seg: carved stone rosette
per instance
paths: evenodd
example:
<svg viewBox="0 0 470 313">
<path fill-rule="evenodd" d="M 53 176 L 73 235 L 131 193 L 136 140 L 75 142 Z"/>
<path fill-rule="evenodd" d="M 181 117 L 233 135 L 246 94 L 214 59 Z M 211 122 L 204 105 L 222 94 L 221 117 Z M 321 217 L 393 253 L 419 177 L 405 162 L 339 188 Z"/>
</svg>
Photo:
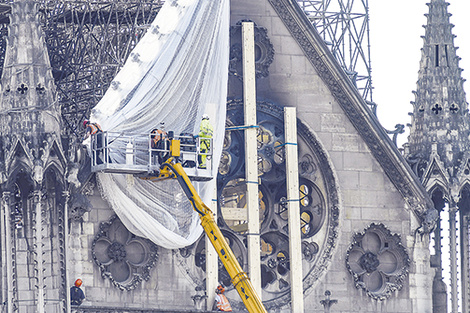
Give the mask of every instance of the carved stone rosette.
<svg viewBox="0 0 470 313">
<path fill-rule="evenodd" d="M 267 77 L 269 74 L 269 67 L 274 59 L 274 48 L 267 34 L 267 29 L 263 27 L 257 26 L 255 23 L 254 33 L 255 55 L 255 74 L 257 78 Z M 242 23 L 243 21 L 239 21 L 236 26 L 232 26 L 230 30 L 230 51 L 229 74 L 236 77 L 241 80 L 243 79 L 242 62 L 242 46 L 241 42 L 242 34 L 241 36 Z"/>
<path fill-rule="evenodd" d="M 377 224 L 373 223 L 363 231 L 354 235 L 353 241 L 346 254 L 346 267 L 354 278 L 355 286 L 364 290 L 368 296 L 376 300 L 384 300 L 391 296 L 392 292 L 402 288 L 410 266 L 410 259 L 408 254 L 401 242 L 401 237 L 397 234 L 393 234 L 382 224 Z"/>
<path fill-rule="evenodd" d="M 110 279 L 114 286 L 122 290 L 129 291 L 135 289 L 138 284 L 143 280 L 148 280 L 150 277 L 150 271 L 155 264 L 158 258 L 158 253 L 157 246 L 148 240 L 134 235 L 128 231 L 121 221 L 115 215 L 107 222 L 101 222 L 99 231 L 92 244 L 92 257 L 100 269 L 102 277 Z"/>
</svg>

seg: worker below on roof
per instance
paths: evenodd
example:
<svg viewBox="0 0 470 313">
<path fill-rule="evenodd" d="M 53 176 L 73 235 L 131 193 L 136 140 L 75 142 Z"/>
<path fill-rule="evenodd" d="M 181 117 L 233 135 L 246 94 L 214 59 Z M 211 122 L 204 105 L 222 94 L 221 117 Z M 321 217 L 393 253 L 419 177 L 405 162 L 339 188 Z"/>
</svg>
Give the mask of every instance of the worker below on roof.
<svg viewBox="0 0 470 313">
<path fill-rule="evenodd" d="M 221 285 L 219 285 L 216 290 L 215 292 L 216 292 L 214 307 L 215 307 L 217 311 L 224 311 L 231 312 L 232 310 L 231 306 L 225 295 L 223 294 L 225 291 L 224 287 Z"/>
<path fill-rule="evenodd" d="M 71 304 L 73 305 L 80 306 L 85 298 L 85 297 L 84 293 L 81 288 L 80 288 L 82 284 L 82 280 L 81 279 L 77 279 L 75 282 L 75 285 L 71 287 L 70 292 Z"/>
<path fill-rule="evenodd" d="M 102 153 L 103 155 L 103 141 L 102 130 L 99 124 L 97 123 L 92 123 L 88 120 L 84 120 L 83 125 L 85 129 L 85 135 L 83 136 L 83 140 L 85 140 L 91 136 L 92 135 L 97 134 L 96 139 L 96 146 L 91 148 L 95 151 L 97 152 L 96 160 L 96 164 L 102 164 L 103 162 Z"/>
<path fill-rule="evenodd" d="M 205 169 L 206 167 L 207 154 L 211 148 L 211 140 L 209 139 L 213 137 L 213 127 L 210 122 L 208 114 L 203 114 L 202 117 L 202 121 L 201 121 L 199 134 L 194 137 L 200 137 L 200 153 L 201 153 L 198 157 L 198 168 Z"/>
</svg>

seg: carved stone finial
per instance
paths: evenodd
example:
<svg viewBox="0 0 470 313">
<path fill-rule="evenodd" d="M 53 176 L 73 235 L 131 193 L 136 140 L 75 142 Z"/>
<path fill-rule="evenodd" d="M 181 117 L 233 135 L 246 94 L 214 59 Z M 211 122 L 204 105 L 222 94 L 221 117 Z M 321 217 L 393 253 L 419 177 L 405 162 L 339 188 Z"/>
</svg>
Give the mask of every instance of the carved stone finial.
<svg viewBox="0 0 470 313">
<path fill-rule="evenodd" d="M 329 290 L 326 290 L 325 293 L 325 299 L 320 301 L 320 302 L 324 307 L 324 311 L 325 313 L 329 313 L 332 305 L 337 303 L 339 301 L 335 299 L 330 299 L 331 293 Z"/>
<path fill-rule="evenodd" d="M 203 309 L 203 305 L 206 299 L 207 299 L 207 295 L 205 293 L 205 288 L 198 286 L 194 289 L 196 290 L 196 294 L 190 297 L 193 301 L 195 306 L 195 308 L 197 311 L 202 311 Z M 212 304 L 208 304 L 209 306 Z"/>
</svg>

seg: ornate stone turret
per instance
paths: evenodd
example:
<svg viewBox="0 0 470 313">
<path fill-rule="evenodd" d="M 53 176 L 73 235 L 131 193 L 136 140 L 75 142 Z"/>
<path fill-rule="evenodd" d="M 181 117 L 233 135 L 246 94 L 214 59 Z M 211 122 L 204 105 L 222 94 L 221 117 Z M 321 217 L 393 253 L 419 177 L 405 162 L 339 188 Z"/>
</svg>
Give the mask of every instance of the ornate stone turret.
<svg viewBox="0 0 470 313">
<path fill-rule="evenodd" d="M 60 141 L 60 115 L 59 106 L 56 100 L 54 84 L 47 50 L 35 3 L 31 1 L 16 1 L 11 4 L 10 23 L 8 33 L 5 59 L 1 81 L 0 108 L 0 185 L 2 192 L 1 219 L 2 243 L 2 281 L 4 281 L 2 302 L 6 304 L 6 312 L 64 312 L 66 305 L 67 289 L 65 275 L 65 211 L 67 199 L 65 176 L 66 162 Z"/>
<path fill-rule="evenodd" d="M 17 135 L 22 134 L 28 136 L 48 133 L 60 136 L 60 115 L 59 106 L 54 96 L 55 90 L 50 63 L 43 34 L 33 2 L 17 2 L 13 4 L 10 18 L 9 35 L 7 39 L 6 53 L 1 82 L 2 87 L 0 99 L 1 135 Z"/>
<path fill-rule="evenodd" d="M 432 266 L 436 268 L 436 276 L 434 280 L 434 313 L 447 312 L 447 306 L 444 302 L 446 289 L 442 281 L 442 260 L 450 260 L 450 289 L 452 312 L 459 312 L 458 299 L 462 294 L 464 303 L 468 302 L 469 275 L 462 275 L 462 290 L 458 288 L 458 272 L 468 273 L 468 257 L 463 259 L 463 268 L 458 270 L 457 239 L 458 241 L 456 218 L 458 211 L 460 215 L 460 227 L 463 231 L 459 245 L 461 255 L 468 255 L 468 217 L 470 206 L 467 200 L 470 192 L 469 137 L 470 132 L 468 106 L 463 86 L 464 80 L 461 76 L 462 69 L 459 68 L 459 61 L 454 44 L 453 26 L 449 20 L 451 15 L 447 9 L 449 4 L 443 0 L 432 0 L 427 4 L 429 8 L 423 46 L 416 92 L 413 104 L 412 123 L 406 157 L 432 197 L 437 210 L 443 210 L 447 203 L 449 210 L 449 227 L 450 255 L 442 255 L 441 234 L 442 219 L 438 220 L 434 236 L 434 245 L 436 253 L 431 259 Z M 468 312 L 468 307 L 462 312 Z"/>
<path fill-rule="evenodd" d="M 14 167 L 13 153 L 24 153 L 26 157 L 23 161 L 32 169 L 38 166 L 45 168 L 50 149 L 55 142 L 57 149 L 61 150 L 58 142 L 60 138 L 60 109 L 55 97 L 55 90 L 50 63 L 44 38 L 34 2 L 28 1 L 13 2 L 10 16 L 9 35 L 7 39 L 6 53 L 1 82 L 0 107 L 0 134 L 2 138 L 4 155 L 3 179 L 10 174 Z M 40 172 L 34 175 L 42 176 Z"/>
<path fill-rule="evenodd" d="M 449 177 L 456 177 L 458 168 L 461 163 L 463 154 L 469 142 L 469 126 L 468 105 L 466 101 L 461 74 L 462 69 L 459 68 L 459 58 L 456 53 L 457 49 L 454 45 L 454 36 L 452 32 L 453 25 L 449 21 L 450 15 L 447 11 L 448 3 L 442 0 L 432 0 L 428 5 L 427 24 L 425 28 L 424 44 L 422 52 L 419 74 L 413 107 L 413 117 L 409 140 L 409 151 L 411 155 L 418 156 L 422 159 L 429 160 L 433 157 L 438 157 L 443 164 Z M 421 172 L 420 176 L 425 173 Z"/>
</svg>

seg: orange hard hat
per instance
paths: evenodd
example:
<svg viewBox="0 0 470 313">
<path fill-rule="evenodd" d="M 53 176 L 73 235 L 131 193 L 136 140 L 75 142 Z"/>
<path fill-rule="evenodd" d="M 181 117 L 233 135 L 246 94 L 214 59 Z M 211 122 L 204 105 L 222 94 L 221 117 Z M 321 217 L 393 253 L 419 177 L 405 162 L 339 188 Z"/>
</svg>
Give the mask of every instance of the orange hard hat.
<svg viewBox="0 0 470 313">
<path fill-rule="evenodd" d="M 217 292 L 222 293 L 224 293 L 225 290 L 223 286 L 221 285 L 220 284 L 217 288 Z"/>
<path fill-rule="evenodd" d="M 75 286 L 78 287 L 80 287 L 82 284 L 82 280 L 81 279 L 77 279 L 75 282 Z"/>
</svg>

